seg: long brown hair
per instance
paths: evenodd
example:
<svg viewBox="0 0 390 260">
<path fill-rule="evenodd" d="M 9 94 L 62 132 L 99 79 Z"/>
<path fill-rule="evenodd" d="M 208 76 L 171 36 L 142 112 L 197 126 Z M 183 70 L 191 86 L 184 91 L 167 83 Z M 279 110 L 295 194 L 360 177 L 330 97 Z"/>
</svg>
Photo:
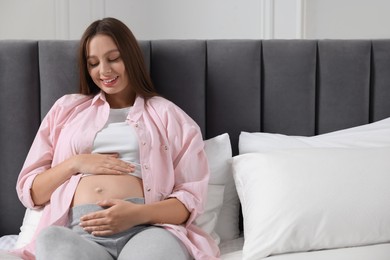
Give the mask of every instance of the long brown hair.
<svg viewBox="0 0 390 260">
<path fill-rule="evenodd" d="M 94 22 L 86 29 L 80 41 L 79 56 L 80 89 L 80 93 L 87 95 L 93 95 L 98 93 L 100 89 L 93 81 L 88 71 L 87 60 L 87 50 L 89 41 L 96 35 L 99 34 L 106 35 L 112 38 L 117 46 L 125 66 L 126 71 L 128 75 L 131 86 L 135 93 L 144 97 L 150 97 L 158 95 L 154 87 L 149 73 L 146 68 L 142 53 L 137 41 L 130 29 L 122 22 L 114 18 L 109 17 Z"/>
</svg>

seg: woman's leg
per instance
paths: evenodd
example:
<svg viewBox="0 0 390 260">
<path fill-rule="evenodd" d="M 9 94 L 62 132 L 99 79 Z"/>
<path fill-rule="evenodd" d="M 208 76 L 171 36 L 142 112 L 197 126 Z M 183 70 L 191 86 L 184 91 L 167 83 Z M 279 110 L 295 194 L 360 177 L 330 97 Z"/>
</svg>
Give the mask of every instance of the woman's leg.
<svg viewBox="0 0 390 260">
<path fill-rule="evenodd" d="M 159 227 L 150 227 L 140 232 L 131 238 L 124 247 L 118 257 L 118 260 L 148 260 L 152 259 L 167 260 L 188 260 L 192 259 L 192 258 L 184 245 L 181 241 L 168 231 L 163 228 Z"/>
<path fill-rule="evenodd" d="M 68 228 L 55 226 L 50 226 L 41 231 L 37 239 L 36 246 L 36 260 L 68 260 L 72 259 L 93 260 L 113 260 L 112 256 L 101 246 L 96 243 L 83 238 L 79 235 Z"/>
</svg>

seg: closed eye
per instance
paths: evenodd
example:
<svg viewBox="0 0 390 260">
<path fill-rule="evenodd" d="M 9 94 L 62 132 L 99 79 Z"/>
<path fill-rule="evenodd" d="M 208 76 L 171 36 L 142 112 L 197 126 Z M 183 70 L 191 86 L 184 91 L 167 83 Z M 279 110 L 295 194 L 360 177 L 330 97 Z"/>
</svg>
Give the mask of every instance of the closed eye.
<svg viewBox="0 0 390 260">
<path fill-rule="evenodd" d="M 97 66 L 99 64 L 97 63 L 88 63 L 88 67 L 91 67 L 92 68 Z"/>
<path fill-rule="evenodd" d="M 108 59 L 109 62 L 114 62 L 119 61 L 120 57 L 121 56 L 117 56 L 119 57 L 113 58 Z"/>
</svg>

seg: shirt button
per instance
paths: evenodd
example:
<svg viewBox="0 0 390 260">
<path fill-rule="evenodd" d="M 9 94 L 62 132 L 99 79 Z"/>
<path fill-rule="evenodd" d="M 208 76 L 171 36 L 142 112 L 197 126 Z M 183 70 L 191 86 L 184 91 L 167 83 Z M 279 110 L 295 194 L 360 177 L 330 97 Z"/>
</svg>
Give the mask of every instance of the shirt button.
<svg viewBox="0 0 390 260">
<path fill-rule="evenodd" d="M 149 168 L 149 166 L 145 164 L 144 167 L 147 171 Z"/>
<path fill-rule="evenodd" d="M 151 188 L 147 188 L 147 191 L 150 192 L 151 190 Z"/>
<path fill-rule="evenodd" d="M 140 125 L 137 123 L 135 123 L 135 127 L 138 127 Z"/>
<path fill-rule="evenodd" d="M 143 140 L 142 145 L 145 146 L 146 144 L 145 140 L 144 142 Z"/>
</svg>

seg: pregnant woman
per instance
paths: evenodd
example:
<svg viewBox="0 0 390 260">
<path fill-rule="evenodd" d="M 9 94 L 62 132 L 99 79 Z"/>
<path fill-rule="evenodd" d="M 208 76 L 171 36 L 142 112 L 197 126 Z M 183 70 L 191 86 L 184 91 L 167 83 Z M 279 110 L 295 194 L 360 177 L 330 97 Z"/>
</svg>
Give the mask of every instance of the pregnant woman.
<svg viewBox="0 0 390 260">
<path fill-rule="evenodd" d="M 94 22 L 88 27 L 81 38 L 79 56 L 80 82 L 80 93 L 66 95 L 57 100 L 42 122 L 18 179 L 17 188 L 19 198 L 27 208 L 45 208 L 33 241 L 17 252 L 25 259 L 54 259 L 58 260 L 79 259 L 103 260 L 120 259 L 218 259 L 219 249 L 211 238 L 192 223 L 203 211 L 209 175 L 208 165 L 204 150 L 202 136 L 196 123 L 176 105 L 157 94 L 145 67 L 143 57 L 137 42 L 129 28 L 116 18 L 106 18 Z"/>
</svg>

